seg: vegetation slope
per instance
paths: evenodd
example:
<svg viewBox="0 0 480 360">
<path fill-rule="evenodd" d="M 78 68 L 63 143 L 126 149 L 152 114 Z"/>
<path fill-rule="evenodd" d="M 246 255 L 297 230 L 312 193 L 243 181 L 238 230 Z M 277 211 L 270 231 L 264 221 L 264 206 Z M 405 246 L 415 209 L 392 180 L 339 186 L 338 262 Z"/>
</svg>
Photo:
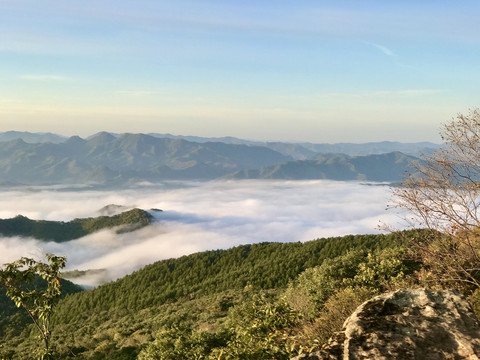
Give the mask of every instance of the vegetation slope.
<svg viewBox="0 0 480 360">
<path fill-rule="evenodd" d="M 226 250 L 207 251 L 179 258 L 160 261 L 123 278 L 91 290 L 69 295 L 59 303 L 54 316 L 55 329 L 53 337 L 60 359 L 179 359 L 286 359 L 307 349 L 309 336 L 316 332 L 325 337 L 336 329 L 323 329 L 314 323 L 332 303 L 345 302 L 351 306 L 374 293 L 385 290 L 388 284 L 401 281 L 414 270 L 415 264 L 402 259 L 401 247 L 406 239 L 421 236 L 413 231 L 386 235 L 361 235 L 322 239 L 301 243 L 265 243 L 241 246 Z M 0 340 L 4 358 L 27 359 L 36 345 L 35 334 L 30 326 L 21 332 L 9 330 L 22 325 L 13 323 L 6 330 Z M 323 323 L 335 324 L 331 319 Z"/>
<path fill-rule="evenodd" d="M 0 233 L 4 236 L 13 236 L 32 237 L 41 240 L 50 240 L 58 242 L 63 242 L 79 238 L 105 228 L 120 227 L 119 232 L 131 231 L 149 225 L 152 220 L 152 216 L 146 211 L 139 209 L 133 209 L 113 216 L 103 216 L 92 218 L 78 218 L 68 222 L 40 220 L 33 220 L 21 215 L 15 217 L 10 219 L 0 219 Z"/>
</svg>

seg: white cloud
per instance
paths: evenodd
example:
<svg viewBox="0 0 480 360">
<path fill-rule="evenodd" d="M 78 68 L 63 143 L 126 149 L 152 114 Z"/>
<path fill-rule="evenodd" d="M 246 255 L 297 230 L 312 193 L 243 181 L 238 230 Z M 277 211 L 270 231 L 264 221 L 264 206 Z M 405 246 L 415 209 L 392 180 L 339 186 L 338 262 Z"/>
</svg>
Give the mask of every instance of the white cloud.
<svg viewBox="0 0 480 360">
<path fill-rule="evenodd" d="M 24 192 L 20 191 L 2 192 L 0 198 L 1 218 L 22 214 L 35 219 L 50 219 L 67 220 L 77 217 L 96 216 L 100 208 L 108 204 L 135 206 L 145 209 L 160 208 L 165 212 L 155 213 L 158 222 L 135 232 L 119 235 L 108 229 L 67 243 L 42 242 L 32 239 L 0 238 L 0 263 L 9 262 L 21 256 L 39 256 L 46 251 L 68 256 L 67 269 L 107 269 L 107 273 L 98 278 L 83 279 L 85 284 L 114 279 L 155 261 L 211 249 L 228 248 L 242 244 L 270 241 L 283 242 L 311 240 L 315 238 L 355 234 L 376 233 L 379 220 L 391 224 L 397 222 L 396 214 L 384 212 L 390 193 L 387 186 L 368 186 L 356 183 L 325 181 L 230 181 L 224 182 L 190 183 L 168 183 L 158 186 L 117 191 L 82 191 L 74 192 L 45 190 Z"/>
<path fill-rule="evenodd" d="M 375 48 L 379 50 L 385 55 L 391 57 L 396 57 L 397 55 L 390 49 L 385 46 L 376 43 L 365 41 L 364 42 L 364 43 L 374 47 Z"/>
</svg>

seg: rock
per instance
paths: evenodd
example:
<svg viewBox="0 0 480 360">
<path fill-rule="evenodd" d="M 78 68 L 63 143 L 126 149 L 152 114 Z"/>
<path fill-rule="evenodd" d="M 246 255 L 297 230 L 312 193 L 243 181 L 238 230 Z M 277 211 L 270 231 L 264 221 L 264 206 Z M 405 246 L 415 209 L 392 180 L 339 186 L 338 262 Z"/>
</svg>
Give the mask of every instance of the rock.
<svg viewBox="0 0 480 360">
<path fill-rule="evenodd" d="M 444 291 L 433 291 L 422 289 L 402 290 L 381 295 L 371 299 L 360 305 L 354 313 L 345 321 L 342 332 L 338 333 L 327 347 L 318 352 L 306 355 L 300 355 L 291 360 L 299 360 L 338 359 L 349 360 L 372 359 L 379 360 L 386 359 L 407 360 L 466 359 L 471 360 L 480 359 L 480 328 L 477 320 L 467 301 L 457 292 L 452 290 Z"/>
<path fill-rule="evenodd" d="M 110 204 L 103 207 L 99 210 L 98 211 L 99 214 L 103 216 L 110 216 L 117 215 L 125 211 L 132 209 L 132 207 L 123 206 L 123 205 Z"/>
</svg>

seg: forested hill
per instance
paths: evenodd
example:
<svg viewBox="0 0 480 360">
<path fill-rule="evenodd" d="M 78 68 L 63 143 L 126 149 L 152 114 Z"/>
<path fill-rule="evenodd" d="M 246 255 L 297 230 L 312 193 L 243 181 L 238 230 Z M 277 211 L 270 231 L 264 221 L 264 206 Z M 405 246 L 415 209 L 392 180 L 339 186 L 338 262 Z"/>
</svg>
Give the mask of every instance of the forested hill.
<svg viewBox="0 0 480 360">
<path fill-rule="evenodd" d="M 232 289 L 241 289 L 248 285 L 258 289 L 271 289 L 284 287 L 303 270 L 321 264 L 323 260 L 341 255 L 351 248 L 372 249 L 378 247 L 387 247 L 402 240 L 394 235 L 352 235 L 343 237 L 323 239 L 302 243 L 264 243 L 238 246 L 228 250 L 218 250 L 202 252 L 174 259 L 163 260 L 148 266 L 115 282 L 100 286 L 92 291 L 85 292 L 76 297 L 72 297 L 65 301 L 58 313 L 62 313 L 70 321 L 76 321 L 88 314 L 92 314 L 110 311 L 114 308 L 126 310 L 140 310 L 152 306 L 156 306 L 185 297 L 206 295 Z"/>
<path fill-rule="evenodd" d="M 361 235 L 322 239 L 301 243 L 264 243 L 240 246 L 226 250 L 208 251 L 157 262 L 114 282 L 102 285 L 95 289 L 67 296 L 58 306 L 55 312 L 55 335 L 59 350 L 65 358 L 88 359 L 134 359 L 136 354 L 145 347 L 159 329 L 172 326 L 178 329 L 201 326 L 214 329 L 226 319 L 228 308 L 240 302 L 246 288 L 256 292 L 265 290 L 277 292 L 284 288 L 304 270 L 321 265 L 325 260 L 344 255 L 349 249 L 368 250 L 390 248 L 402 243 L 414 233 L 396 233 L 387 235 Z M 26 332 L 19 337 L 0 339 L 16 347 L 17 353 L 28 353 L 36 340 Z"/>
<path fill-rule="evenodd" d="M 78 218 L 68 222 L 59 221 L 33 220 L 21 215 L 15 217 L 10 219 L 0 219 L 0 234 L 4 236 L 13 236 L 32 237 L 41 240 L 50 240 L 58 242 L 68 241 L 79 238 L 105 228 L 119 227 L 118 232 L 132 231 L 139 228 L 146 226 L 152 222 L 152 216 L 147 212 L 140 209 L 134 209 L 112 216 L 103 216 L 91 218 Z"/>
</svg>

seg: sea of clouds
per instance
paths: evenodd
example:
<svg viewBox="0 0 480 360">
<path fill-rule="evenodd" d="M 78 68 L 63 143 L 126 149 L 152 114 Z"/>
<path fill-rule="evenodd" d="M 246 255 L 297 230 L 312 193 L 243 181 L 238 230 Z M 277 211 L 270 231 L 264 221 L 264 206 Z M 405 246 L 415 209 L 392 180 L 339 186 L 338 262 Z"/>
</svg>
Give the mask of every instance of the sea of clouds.
<svg viewBox="0 0 480 360">
<path fill-rule="evenodd" d="M 318 238 L 354 234 L 379 233 L 378 226 L 384 223 L 399 228 L 399 214 L 385 208 L 391 199 L 391 189 L 387 186 L 349 182 L 321 181 L 287 181 L 247 180 L 241 181 L 187 182 L 179 183 L 149 184 L 121 190 L 65 190 L 50 188 L 34 188 L 0 192 L 0 218 L 8 218 L 21 214 L 33 219 L 70 221 L 75 218 L 98 216 L 101 208 L 109 204 L 114 204 L 145 209 L 158 208 L 164 212 L 152 212 L 156 220 L 154 224 L 131 233 L 117 234 L 112 230 L 104 230 L 79 239 L 63 243 L 41 242 L 35 239 L 14 237 L 0 239 L 0 264 L 12 261 L 22 256 L 41 258 L 46 252 L 67 256 L 67 270 L 106 269 L 102 273 L 81 278 L 77 282 L 87 285 L 94 285 L 120 277 L 155 261 L 212 249 L 226 249 L 237 245 L 269 241 L 282 242 L 306 241 Z"/>
</svg>

